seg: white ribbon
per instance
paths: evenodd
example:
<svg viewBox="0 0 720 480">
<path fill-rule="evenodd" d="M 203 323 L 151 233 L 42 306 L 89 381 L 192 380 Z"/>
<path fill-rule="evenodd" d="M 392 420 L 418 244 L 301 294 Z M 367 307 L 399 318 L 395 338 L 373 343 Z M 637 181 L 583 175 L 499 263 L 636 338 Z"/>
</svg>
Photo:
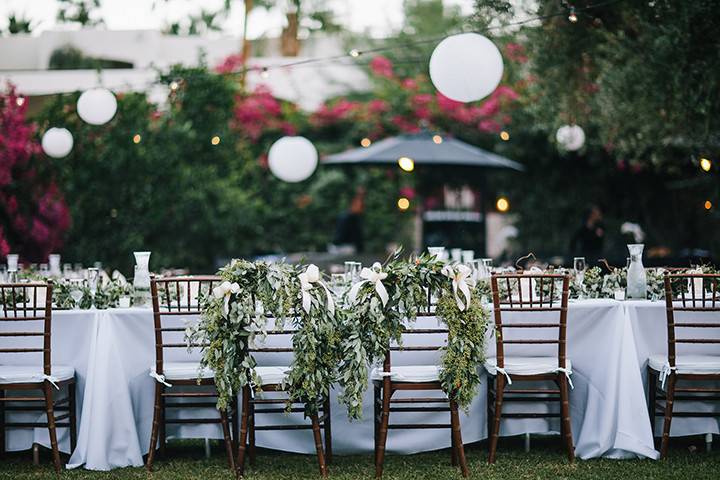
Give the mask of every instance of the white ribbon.
<svg viewBox="0 0 720 480">
<path fill-rule="evenodd" d="M 441 273 L 453 280 L 452 281 L 453 290 L 457 305 L 460 311 L 464 311 L 470 305 L 471 297 L 470 288 L 475 287 L 475 281 L 472 277 L 472 271 L 470 267 L 462 264 L 454 265 L 447 265 L 442 268 Z M 465 301 L 464 303 L 458 293 L 458 289 L 465 297 Z"/>
<path fill-rule="evenodd" d="M 512 381 L 510 376 L 505 369 L 505 368 L 497 366 L 495 368 L 497 373 L 503 374 L 506 378 L 508 383 L 508 385 L 512 385 Z"/>
<path fill-rule="evenodd" d="M 307 314 L 309 313 L 311 308 L 312 302 L 310 291 L 314 288 L 314 284 L 318 284 L 325 290 L 327 301 L 327 307 L 331 315 L 335 313 L 335 308 L 331 292 L 321 279 L 321 275 L 318 266 L 311 264 L 307 267 L 306 271 L 298 275 L 301 285 L 302 300 L 303 308 Z"/>
<path fill-rule="evenodd" d="M 47 375 L 43 374 L 42 376 L 42 380 L 50 382 L 55 388 L 59 390 L 59 385 L 58 387 L 57 382 L 60 380 L 56 377 L 51 375 Z"/>
<path fill-rule="evenodd" d="M 381 300 L 384 308 L 389 300 L 388 292 L 382 282 L 389 275 L 385 272 L 382 272 L 382 268 L 381 263 L 377 262 L 373 264 L 372 268 L 363 268 L 359 276 L 365 280 L 363 280 L 354 284 L 349 292 L 348 296 L 350 303 L 354 303 L 358 293 L 363 284 L 369 283 L 374 284 L 374 288 Z"/>
<path fill-rule="evenodd" d="M 661 388 L 664 389 L 666 380 L 673 370 L 676 370 L 676 367 L 671 367 L 669 363 L 670 362 L 665 362 L 661 370 L 660 375 L 661 384 Z"/>
<path fill-rule="evenodd" d="M 167 382 L 164 375 L 159 374 L 151 369 L 149 375 L 153 378 L 158 382 L 163 384 L 168 387 L 172 387 L 172 385 Z"/>
<path fill-rule="evenodd" d="M 219 299 L 224 298 L 224 305 L 223 307 L 224 315 L 227 316 L 229 312 L 229 303 L 231 294 L 236 294 L 240 292 L 240 287 L 238 283 L 231 283 L 228 281 L 224 281 L 218 286 L 213 289 L 213 296 Z"/>
<path fill-rule="evenodd" d="M 555 373 L 560 372 L 564 373 L 568 381 L 569 385 L 573 390 L 575 388 L 571 379 L 572 370 L 567 368 L 558 367 L 553 371 L 557 372 Z"/>
</svg>

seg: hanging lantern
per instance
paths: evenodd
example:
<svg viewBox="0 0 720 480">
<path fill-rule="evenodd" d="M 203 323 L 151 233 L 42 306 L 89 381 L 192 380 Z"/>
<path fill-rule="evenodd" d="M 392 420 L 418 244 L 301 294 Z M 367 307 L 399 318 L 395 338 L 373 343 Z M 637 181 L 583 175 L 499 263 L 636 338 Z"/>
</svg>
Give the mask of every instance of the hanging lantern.
<svg viewBox="0 0 720 480">
<path fill-rule="evenodd" d="M 103 88 L 96 88 L 83 92 L 80 96 L 77 103 L 77 112 L 81 119 L 90 124 L 95 125 L 101 125 L 110 121 L 114 116 L 117 110 L 117 100 L 112 92 Z"/>
<path fill-rule="evenodd" d="M 312 143 L 306 138 L 299 136 L 285 136 L 276 141 L 271 147 L 268 154 L 268 164 L 271 171 L 277 178 L 286 182 L 293 183 L 302 181 L 308 178 L 313 174 L 317 167 L 318 161 L 318 154 L 316 149 Z"/>
<path fill-rule="evenodd" d="M 503 61 L 499 50 L 491 40 L 477 33 L 463 33 L 445 38 L 437 45 L 430 58 L 429 69 L 431 80 L 436 89 L 445 96 L 453 100 L 464 102 L 470 102 L 479 100 L 489 95 L 496 89 L 503 75 Z"/>
<path fill-rule="evenodd" d="M 582 148 L 585 142 L 585 134 L 582 128 L 577 125 L 564 125 L 559 128 L 556 133 L 556 140 L 562 149 L 568 151 L 576 151 Z"/>
<path fill-rule="evenodd" d="M 74 143 L 72 134 L 66 128 L 49 128 L 44 134 L 41 141 L 41 145 L 44 152 L 49 156 L 55 158 L 62 158 L 68 155 L 72 149 Z"/>
</svg>

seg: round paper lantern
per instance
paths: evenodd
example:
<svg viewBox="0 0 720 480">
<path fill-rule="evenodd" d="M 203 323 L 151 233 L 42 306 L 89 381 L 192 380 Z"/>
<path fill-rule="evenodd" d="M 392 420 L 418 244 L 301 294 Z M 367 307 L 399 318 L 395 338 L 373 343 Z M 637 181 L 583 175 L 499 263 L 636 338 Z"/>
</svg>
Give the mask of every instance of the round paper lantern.
<svg viewBox="0 0 720 480">
<path fill-rule="evenodd" d="M 577 125 L 564 125 L 559 128 L 556 133 L 556 139 L 558 143 L 564 150 L 571 151 L 577 151 L 584 145 L 585 139 L 585 135 L 583 129 Z"/>
<path fill-rule="evenodd" d="M 44 133 L 41 142 L 42 148 L 47 155 L 54 158 L 61 158 L 67 156 L 73 148 L 73 138 L 71 133 L 65 128 L 51 128 Z"/>
<path fill-rule="evenodd" d="M 450 36 L 442 40 L 435 48 L 430 59 L 429 72 L 433 84 L 439 92 L 450 99 L 462 102 L 468 102 L 480 100 L 493 92 L 498 85 L 503 75 L 503 61 L 499 50 L 491 40 L 477 33 L 465 33 Z"/>
<path fill-rule="evenodd" d="M 113 93 L 106 89 L 102 88 L 96 88 L 83 92 L 80 96 L 77 103 L 77 112 L 81 119 L 90 124 L 95 125 L 101 125 L 106 123 L 112 119 L 117 110 L 117 101 Z"/>
<path fill-rule="evenodd" d="M 286 182 L 293 183 L 302 181 L 310 177 L 316 169 L 318 161 L 318 154 L 316 149 L 312 143 L 306 138 L 299 136 L 287 136 L 279 139 L 271 146 L 268 156 L 268 162 L 271 172 L 278 178 Z"/>
</svg>

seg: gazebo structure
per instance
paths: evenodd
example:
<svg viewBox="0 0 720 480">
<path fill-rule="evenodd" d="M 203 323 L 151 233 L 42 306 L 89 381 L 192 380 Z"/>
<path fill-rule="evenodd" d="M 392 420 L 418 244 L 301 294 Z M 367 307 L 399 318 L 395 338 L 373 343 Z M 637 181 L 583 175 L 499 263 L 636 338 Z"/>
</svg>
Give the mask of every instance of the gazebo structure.
<svg viewBox="0 0 720 480">
<path fill-rule="evenodd" d="M 458 201 L 448 201 L 448 189 L 444 187 L 445 199 L 441 209 L 417 208 L 414 244 L 415 250 L 421 250 L 424 244 L 435 243 L 451 236 L 465 240 L 456 240 L 455 246 L 485 250 L 486 184 L 484 175 L 477 175 L 477 168 L 523 171 L 523 166 L 516 162 L 454 138 L 425 131 L 415 134 L 406 134 L 384 139 L 367 146 L 327 156 L 322 160 L 325 165 L 367 166 L 398 165 L 405 171 L 420 170 L 426 179 L 420 183 L 420 197 L 426 196 L 429 191 L 429 179 L 435 179 L 426 174 L 441 169 L 443 173 L 452 170 L 464 181 L 471 190 L 457 192 Z M 453 236 L 453 231 L 462 234 Z"/>
</svg>

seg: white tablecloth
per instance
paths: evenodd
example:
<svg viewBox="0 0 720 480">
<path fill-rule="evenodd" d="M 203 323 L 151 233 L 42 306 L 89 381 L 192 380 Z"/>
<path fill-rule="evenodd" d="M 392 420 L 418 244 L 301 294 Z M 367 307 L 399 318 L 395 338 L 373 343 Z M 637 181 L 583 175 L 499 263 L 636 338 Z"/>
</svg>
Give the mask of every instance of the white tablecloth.
<svg viewBox="0 0 720 480">
<path fill-rule="evenodd" d="M 665 302 L 628 301 L 624 304 L 636 338 L 636 351 L 638 362 L 642 368 L 643 385 L 647 391 L 647 358 L 654 354 L 667 355 L 667 330 Z M 674 417 L 671 424 L 670 436 L 684 436 L 711 433 L 716 434 L 720 433 L 719 423 L 720 418 L 708 418 Z M 720 405 L 716 402 L 698 402 L 676 401 L 674 405 L 674 411 L 716 412 L 720 416 Z M 676 344 L 677 355 L 690 354 L 706 354 L 720 355 L 720 346 L 716 344 Z M 717 323 L 719 312 L 675 312 L 675 320 L 681 322 L 709 322 Z M 720 338 L 720 328 L 689 329 L 677 330 L 677 338 L 688 338 L 701 336 L 705 338 Z M 657 417 L 655 435 L 661 437 L 663 417 Z M 698 382 L 687 382 L 689 386 L 698 386 Z"/>
<path fill-rule="evenodd" d="M 147 374 L 154 361 L 154 331 L 151 311 L 147 309 L 114 309 L 102 311 L 68 311 L 55 313 L 53 327 L 53 360 L 57 363 L 69 363 L 75 367 L 79 378 L 80 419 L 78 445 L 68 466 L 100 470 L 126 466 L 140 466 L 149 443 L 155 381 Z M 568 357 L 572 360 L 574 389 L 571 393 L 571 412 L 576 452 L 580 458 L 642 456 L 655 458 L 641 374 L 642 357 L 635 345 L 648 332 L 631 328 L 630 304 L 608 300 L 586 300 L 570 303 L 568 323 Z M 333 394 L 333 449 L 338 453 L 370 452 L 373 448 L 372 386 L 365 396 L 363 421 L 350 422 Z M 388 437 L 388 450 L 397 453 L 413 453 L 450 447 L 450 432 L 445 430 L 404 431 L 394 429 Z M 315 453 L 310 431 L 257 432 L 258 446 L 294 452 Z M 461 415 L 463 441 L 467 443 L 486 438 L 486 382 L 485 377 L 469 413 Z M 559 431 L 556 419 L 504 420 L 501 434 L 506 435 Z M 169 427 L 167 436 L 189 438 L 222 438 L 219 425 Z M 10 433 L 10 449 L 29 448 L 33 440 L 48 445 L 43 429 L 36 429 L 34 435 L 31 431 Z M 433 354 L 414 352 L 394 353 L 393 365 L 433 362 Z M 640 311 L 645 307 L 658 324 L 659 337 L 652 342 L 662 348 L 664 311 L 650 302 L 642 302 L 635 307 Z M 391 422 L 403 422 L 401 415 L 414 415 L 413 421 L 447 423 L 447 413 L 399 414 L 391 417 Z M 278 414 L 271 423 L 304 423 L 301 415 Z M 166 360 L 189 358 L 185 349 L 172 349 Z M 275 354 L 272 358 L 257 356 L 261 365 L 283 364 Z M 204 416 L 212 413 L 193 410 L 178 414 Z M 494 342 L 489 335 L 488 355 L 494 355 Z M 409 336 L 405 344 L 428 342 Z M 287 344 L 290 337 L 275 337 L 275 342 Z M 421 321 L 436 326 L 436 319 L 426 318 Z M 67 438 L 62 437 L 62 446 L 67 450 Z M 531 314 L 534 320 L 542 318 L 537 314 Z"/>
</svg>

